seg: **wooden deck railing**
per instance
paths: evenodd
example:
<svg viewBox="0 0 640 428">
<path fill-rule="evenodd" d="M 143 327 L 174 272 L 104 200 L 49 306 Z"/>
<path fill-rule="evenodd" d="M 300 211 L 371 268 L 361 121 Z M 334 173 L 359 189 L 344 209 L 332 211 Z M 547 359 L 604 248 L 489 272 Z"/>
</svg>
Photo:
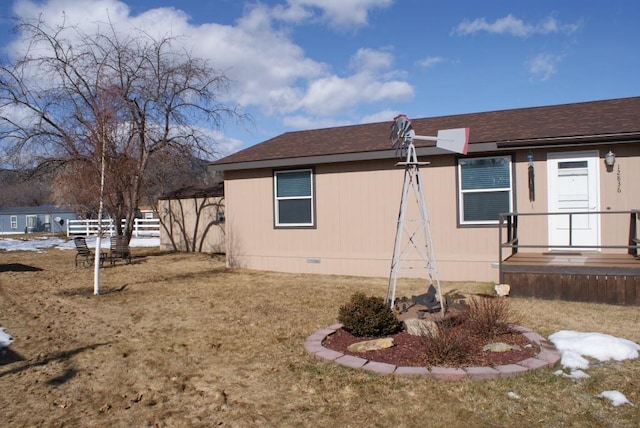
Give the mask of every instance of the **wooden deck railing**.
<svg viewBox="0 0 640 428">
<path fill-rule="evenodd" d="M 560 213 L 554 212 L 532 213 L 504 213 L 499 215 L 499 268 L 502 273 L 502 263 L 505 258 L 504 251 L 510 250 L 511 255 L 516 254 L 520 248 L 537 248 L 546 250 L 561 249 L 589 249 L 593 250 L 608 249 L 627 249 L 628 253 L 637 257 L 640 244 L 638 223 L 640 220 L 640 210 L 635 209 L 628 211 L 616 211 L 564 212 Z M 577 245 L 573 244 L 573 220 L 576 215 L 592 215 L 594 214 L 605 215 L 629 215 L 629 228 L 628 241 L 626 244 L 614 245 Z M 568 216 L 568 244 L 557 245 L 541 244 L 521 244 L 518 235 L 518 218 L 526 216 Z"/>
</svg>

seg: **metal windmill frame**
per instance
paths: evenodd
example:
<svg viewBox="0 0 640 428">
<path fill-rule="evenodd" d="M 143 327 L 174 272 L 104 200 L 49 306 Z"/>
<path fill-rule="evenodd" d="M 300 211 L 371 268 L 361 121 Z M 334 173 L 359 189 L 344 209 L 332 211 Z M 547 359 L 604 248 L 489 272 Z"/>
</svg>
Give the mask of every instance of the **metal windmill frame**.
<svg viewBox="0 0 640 428">
<path fill-rule="evenodd" d="M 415 135 L 411 123 L 405 115 L 399 115 L 394 120 L 391 134 L 392 146 L 404 156 L 404 162 L 399 162 L 395 165 L 404 167 L 404 177 L 391 267 L 386 297 L 387 304 L 393 308 L 396 302 L 396 294 L 397 278 L 407 251 L 413 247 L 420 255 L 422 266 L 426 271 L 430 292 L 435 285 L 438 302 L 432 302 L 432 308 L 440 304 L 442 316 L 446 314 L 446 306 L 442 294 L 426 202 L 424 198 L 423 183 L 420 174 L 420 166 L 429 165 L 429 162 L 418 162 L 415 147 L 413 143 L 414 139 L 434 141 L 442 148 L 466 154 L 469 134 L 469 128 L 463 128 L 439 131 L 437 137 L 421 136 Z M 411 220 L 406 219 L 407 205 L 410 191 L 413 191 L 418 208 L 419 219 Z M 413 224 L 413 228 L 408 228 L 408 223 Z"/>
</svg>

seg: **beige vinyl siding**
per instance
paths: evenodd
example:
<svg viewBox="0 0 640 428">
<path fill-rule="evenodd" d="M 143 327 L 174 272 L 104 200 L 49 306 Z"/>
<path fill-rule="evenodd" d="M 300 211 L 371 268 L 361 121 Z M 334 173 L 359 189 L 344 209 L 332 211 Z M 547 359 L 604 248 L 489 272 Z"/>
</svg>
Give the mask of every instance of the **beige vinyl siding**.
<svg viewBox="0 0 640 428">
<path fill-rule="evenodd" d="M 602 211 L 622 211 L 634 209 L 640 209 L 640 143 L 609 147 L 600 148 L 600 206 Z M 624 215 L 603 216 L 601 224 L 601 236 L 603 245 L 611 245 L 628 242 L 629 216 Z M 611 149 L 616 153 L 616 159 L 612 172 L 607 172 L 604 163 L 604 155 Z M 625 252 L 627 250 L 617 250 Z"/>
<path fill-rule="evenodd" d="M 273 196 L 273 170 L 227 171 L 225 176 L 227 225 L 227 248 L 230 264 L 253 269 L 293 272 L 388 277 L 392 256 L 404 169 L 395 165 L 396 159 L 313 165 L 315 186 L 316 227 L 312 229 L 274 229 Z M 456 157 L 450 155 L 427 157 L 430 164 L 420 169 L 441 280 L 498 281 L 498 229 L 494 227 L 459 227 L 457 219 Z M 603 210 L 627 210 L 640 207 L 640 193 L 637 189 L 640 178 L 640 144 L 626 144 L 614 148 L 617 158 L 613 172 L 606 172 L 603 161 L 600 170 L 600 205 Z M 534 154 L 535 180 L 535 201 L 529 201 L 528 186 L 527 151 L 516 151 L 513 164 L 515 208 L 521 213 L 546 212 L 547 206 L 546 149 L 535 149 Z M 521 243 L 546 245 L 547 240 L 547 219 L 543 216 L 519 218 L 519 235 Z M 629 218 L 603 216 L 601 226 L 603 244 L 627 243 Z M 418 218 L 413 199 L 408 206 L 407 218 Z M 616 170 L 619 163 L 622 175 L 621 192 L 617 192 Z M 401 276 L 424 276 L 424 271 L 400 271 Z M 601 147 L 601 157 L 610 147 Z M 515 153 L 502 151 L 500 155 L 510 155 Z M 414 261 L 421 266 L 420 258 L 416 256 Z M 538 249 L 522 249 L 521 251 L 542 251 Z"/>
<path fill-rule="evenodd" d="M 227 200 L 228 251 L 232 256 L 229 260 L 241 267 L 281 271 L 388 277 L 394 244 L 404 169 L 394 166 L 395 160 L 356 163 L 321 165 L 315 167 L 316 229 L 275 229 L 273 225 L 272 170 L 259 170 L 248 173 L 229 171 L 225 177 Z M 497 237 L 495 228 L 456 228 L 456 182 L 454 160 L 450 157 L 435 157 L 430 159 L 431 165 L 420 169 L 437 259 L 441 276 L 454 279 L 492 280 L 498 275 L 490 264 L 496 261 Z M 411 193 L 406 219 L 419 219 Z M 423 266 L 419 255 L 404 264 Z M 424 276 L 424 271 L 400 272 L 406 276 Z"/>
</svg>

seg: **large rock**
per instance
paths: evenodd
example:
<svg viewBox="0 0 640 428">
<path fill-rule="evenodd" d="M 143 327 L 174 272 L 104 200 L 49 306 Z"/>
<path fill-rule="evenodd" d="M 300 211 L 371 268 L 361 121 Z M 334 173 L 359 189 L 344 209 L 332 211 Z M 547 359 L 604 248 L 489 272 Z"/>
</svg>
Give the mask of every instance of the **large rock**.
<svg viewBox="0 0 640 428">
<path fill-rule="evenodd" d="M 505 352 L 513 350 L 519 350 L 522 348 L 521 347 L 517 345 L 513 345 L 502 342 L 495 342 L 497 343 L 492 343 L 488 344 L 483 347 L 483 351 L 500 352 Z"/>
<path fill-rule="evenodd" d="M 494 287 L 497 296 L 502 297 L 508 296 L 510 292 L 510 285 L 508 284 L 496 284 Z"/>
<path fill-rule="evenodd" d="M 414 318 L 409 318 L 404 321 L 405 330 L 409 335 L 418 336 L 428 336 L 433 337 L 437 336 L 439 331 L 437 325 L 434 321 L 418 319 Z"/>
<path fill-rule="evenodd" d="M 448 305 L 456 305 L 465 304 L 467 299 L 467 296 L 466 296 L 461 292 L 457 290 L 453 290 L 448 292 L 444 295 L 447 306 Z"/>
<path fill-rule="evenodd" d="M 394 346 L 393 338 L 379 338 L 381 339 L 376 339 L 365 341 L 355 343 L 348 346 L 348 351 L 356 353 L 360 353 L 375 350 L 385 349 Z"/>
</svg>

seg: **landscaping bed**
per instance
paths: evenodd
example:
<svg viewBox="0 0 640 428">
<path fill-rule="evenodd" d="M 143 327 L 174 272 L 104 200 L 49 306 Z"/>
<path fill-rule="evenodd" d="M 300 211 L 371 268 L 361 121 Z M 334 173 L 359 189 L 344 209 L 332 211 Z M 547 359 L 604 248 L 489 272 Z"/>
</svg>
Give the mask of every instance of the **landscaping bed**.
<svg viewBox="0 0 640 428">
<path fill-rule="evenodd" d="M 366 340 L 373 339 L 354 336 L 343 329 L 339 329 L 335 333 L 328 336 L 323 342 L 323 347 L 346 354 L 365 358 L 370 361 L 381 362 L 401 366 L 428 367 L 434 365 L 445 367 L 470 366 L 493 366 L 513 364 L 534 356 L 539 352 L 539 348 L 520 333 L 516 332 L 506 334 L 490 339 L 484 339 L 476 337 L 471 337 L 470 345 L 471 350 L 463 361 L 449 362 L 445 361 L 435 362 L 430 362 L 427 357 L 428 339 L 421 336 L 414 336 L 402 331 L 390 336 L 393 340 L 394 346 L 385 349 L 368 351 L 364 353 L 355 353 L 348 350 L 349 345 Z M 522 349 L 501 352 L 483 351 L 483 347 L 487 344 L 501 342 L 518 346 Z M 464 328 L 460 326 L 456 328 Z"/>
</svg>

